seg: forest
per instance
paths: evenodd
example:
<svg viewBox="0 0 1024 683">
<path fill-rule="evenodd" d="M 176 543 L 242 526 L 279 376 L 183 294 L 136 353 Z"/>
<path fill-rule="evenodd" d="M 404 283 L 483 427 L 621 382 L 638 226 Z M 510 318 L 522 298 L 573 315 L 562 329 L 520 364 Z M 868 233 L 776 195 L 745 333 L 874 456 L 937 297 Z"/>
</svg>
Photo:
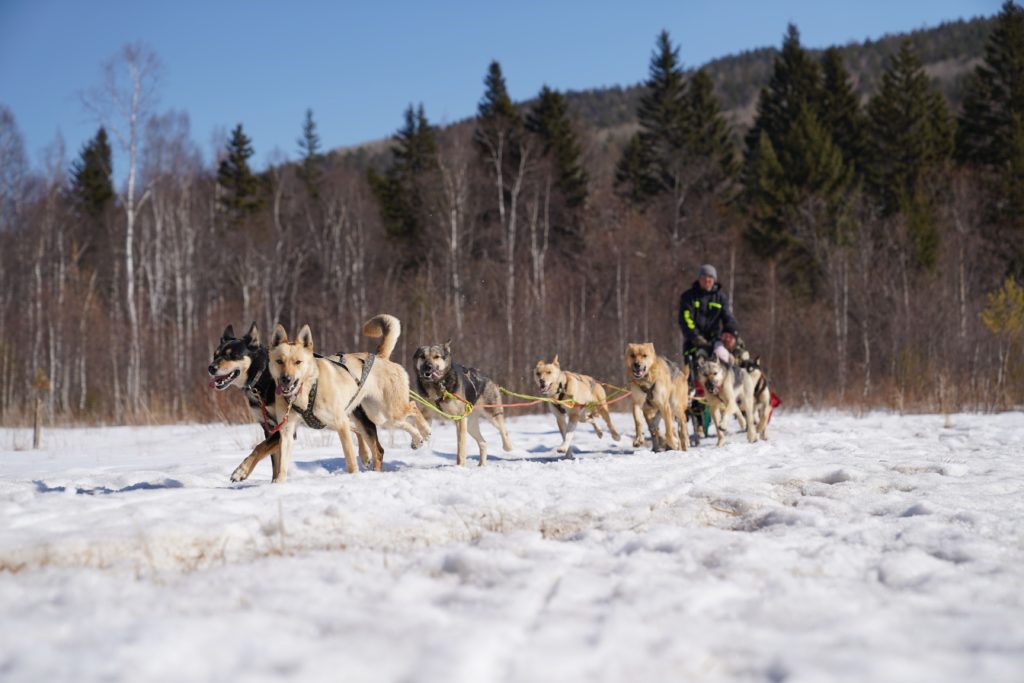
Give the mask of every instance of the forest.
<svg viewBox="0 0 1024 683">
<path fill-rule="evenodd" d="M 655 37 L 647 75 L 640 86 L 570 94 L 545 87 L 529 102 L 512 102 L 500 63 L 485 64 L 477 116 L 445 127 L 432 124 L 422 104 L 396 113 L 397 131 L 387 143 L 346 150 L 324 150 L 313 110 L 296 123 L 297 152 L 259 171 L 251 166 L 252 141 L 239 121 L 213 164 L 204 163 L 185 112 L 155 110 L 159 56 L 142 44 L 126 45 L 104 67 L 105 78 L 85 98 L 99 125 L 93 138 L 71 156 L 55 142 L 42 168 L 30 167 L 14 114 L 0 102 L 0 417 L 6 425 L 26 422 L 38 397 L 55 423 L 244 419 L 244 402 L 207 388 L 206 366 L 226 324 L 241 332 L 254 321 L 267 337 L 278 321 L 291 331 L 308 322 L 319 352 L 369 350 L 360 325 L 377 312 L 399 316 L 404 330 L 393 358 L 409 367 L 416 346 L 451 339 L 457 361 L 480 368 L 514 391 L 529 390 L 535 361 L 558 355 L 563 366 L 618 384 L 624 380 L 623 351 L 628 342 L 648 341 L 677 362 L 682 353 L 676 306 L 704 262 L 714 264 L 733 305 L 744 343 L 759 356 L 784 406 L 911 411 L 998 410 L 1022 405 L 1024 390 L 1024 9 L 1007 0 L 997 16 L 867 43 L 810 52 L 790 24 L 778 46 L 686 69 L 668 31 Z M 112 168 L 117 149 L 127 168 Z"/>
</svg>

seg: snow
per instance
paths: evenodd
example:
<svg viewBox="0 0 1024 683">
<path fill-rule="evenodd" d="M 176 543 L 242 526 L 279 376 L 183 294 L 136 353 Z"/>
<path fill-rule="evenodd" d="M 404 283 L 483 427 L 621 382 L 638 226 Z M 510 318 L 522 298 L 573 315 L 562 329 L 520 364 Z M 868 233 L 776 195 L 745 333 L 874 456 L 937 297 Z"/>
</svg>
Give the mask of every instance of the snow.
<svg viewBox="0 0 1024 683">
<path fill-rule="evenodd" d="M 771 422 L 770 441 L 749 445 L 735 429 L 720 450 L 709 440 L 687 453 L 632 452 L 632 417 L 613 413 L 623 441 L 598 440 L 588 426 L 580 426 L 573 460 L 553 457 L 560 439 L 552 416 L 528 415 L 508 420 L 515 450 L 503 454 L 496 431 L 483 425 L 492 447 L 488 465 L 461 468 L 454 466 L 454 427 L 436 422 L 429 446 L 413 452 L 404 434 L 387 432 L 385 472 L 347 474 L 335 434 L 301 429 L 287 484 L 271 485 L 268 460 L 243 484 L 231 484 L 229 474 L 258 439 L 256 426 L 198 425 L 47 429 L 41 451 L 28 450 L 32 436 L 24 430 L 0 429 L 0 678 L 4 681 L 436 681 L 445 683 L 607 681 L 1023 681 L 1024 662 L 1024 413 L 955 416 L 780 412 Z"/>
</svg>

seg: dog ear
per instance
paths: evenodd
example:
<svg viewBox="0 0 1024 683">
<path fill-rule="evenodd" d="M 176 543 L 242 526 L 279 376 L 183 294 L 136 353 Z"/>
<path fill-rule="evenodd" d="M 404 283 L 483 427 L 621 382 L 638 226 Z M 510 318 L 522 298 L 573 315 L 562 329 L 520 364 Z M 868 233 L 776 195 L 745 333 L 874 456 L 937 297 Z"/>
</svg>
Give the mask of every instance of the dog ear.
<svg viewBox="0 0 1024 683">
<path fill-rule="evenodd" d="M 425 357 L 427 352 L 428 347 L 424 346 L 420 346 L 415 350 L 413 357 L 414 360 Z"/>
<path fill-rule="evenodd" d="M 275 326 L 270 346 L 272 348 L 288 342 L 288 336 L 284 327 L 279 323 Z"/>
<path fill-rule="evenodd" d="M 301 328 L 297 338 L 297 342 L 308 348 L 313 349 L 313 340 L 310 328 L 308 323 Z"/>
<path fill-rule="evenodd" d="M 451 356 L 451 339 L 449 338 L 444 344 L 443 346 L 446 358 Z"/>
<path fill-rule="evenodd" d="M 260 345 L 260 336 L 258 328 L 255 322 L 253 322 L 243 339 L 247 342 L 247 346 L 251 348 L 258 348 Z"/>
<path fill-rule="evenodd" d="M 697 359 L 697 366 L 702 369 L 705 365 L 705 358 L 702 356 L 698 356 Z"/>
<path fill-rule="evenodd" d="M 229 324 L 226 327 L 222 335 L 221 343 L 234 339 L 233 325 Z"/>
<path fill-rule="evenodd" d="M 553 359 L 552 362 L 553 365 L 560 368 L 559 359 L 558 360 L 558 355 L 556 354 Z"/>
</svg>

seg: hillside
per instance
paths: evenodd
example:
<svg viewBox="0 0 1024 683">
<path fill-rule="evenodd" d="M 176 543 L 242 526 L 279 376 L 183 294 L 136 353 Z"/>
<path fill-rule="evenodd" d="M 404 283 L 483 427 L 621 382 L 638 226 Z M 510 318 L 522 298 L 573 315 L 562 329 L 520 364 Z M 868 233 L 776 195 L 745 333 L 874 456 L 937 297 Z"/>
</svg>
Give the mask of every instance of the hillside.
<svg viewBox="0 0 1024 683">
<path fill-rule="evenodd" d="M 888 59 L 897 52 L 902 39 L 909 37 L 929 73 L 956 109 L 959 105 L 963 78 L 976 64 L 983 54 L 985 41 L 994 21 L 986 17 L 942 24 L 937 27 L 884 36 L 880 39 L 848 44 L 840 48 L 846 65 L 855 80 L 858 91 L 865 100 L 869 97 Z M 776 47 L 763 47 L 713 60 L 702 66 L 715 83 L 717 96 L 730 121 L 740 127 L 749 126 L 754 118 L 759 90 L 768 83 L 777 51 Z M 637 85 L 569 92 L 567 96 L 582 122 L 599 130 L 629 126 L 635 119 L 636 106 L 643 89 L 641 83 Z M 825 50 L 817 49 L 811 53 L 820 56 Z M 780 44 L 784 27 L 779 27 Z"/>
</svg>

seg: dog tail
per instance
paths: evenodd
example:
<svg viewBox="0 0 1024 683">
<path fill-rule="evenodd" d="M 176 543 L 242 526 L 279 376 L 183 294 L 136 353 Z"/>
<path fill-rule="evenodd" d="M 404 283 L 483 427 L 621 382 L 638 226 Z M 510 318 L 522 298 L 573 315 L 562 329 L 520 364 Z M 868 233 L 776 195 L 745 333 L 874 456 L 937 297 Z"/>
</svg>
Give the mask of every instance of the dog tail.
<svg viewBox="0 0 1024 683">
<path fill-rule="evenodd" d="M 376 352 L 377 357 L 389 359 L 396 345 L 401 332 L 401 323 L 397 317 L 387 314 L 379 314 L 366 321 L 363 326 L 363 335 L 372 338 L 382 338 Z"/>
</svg>

